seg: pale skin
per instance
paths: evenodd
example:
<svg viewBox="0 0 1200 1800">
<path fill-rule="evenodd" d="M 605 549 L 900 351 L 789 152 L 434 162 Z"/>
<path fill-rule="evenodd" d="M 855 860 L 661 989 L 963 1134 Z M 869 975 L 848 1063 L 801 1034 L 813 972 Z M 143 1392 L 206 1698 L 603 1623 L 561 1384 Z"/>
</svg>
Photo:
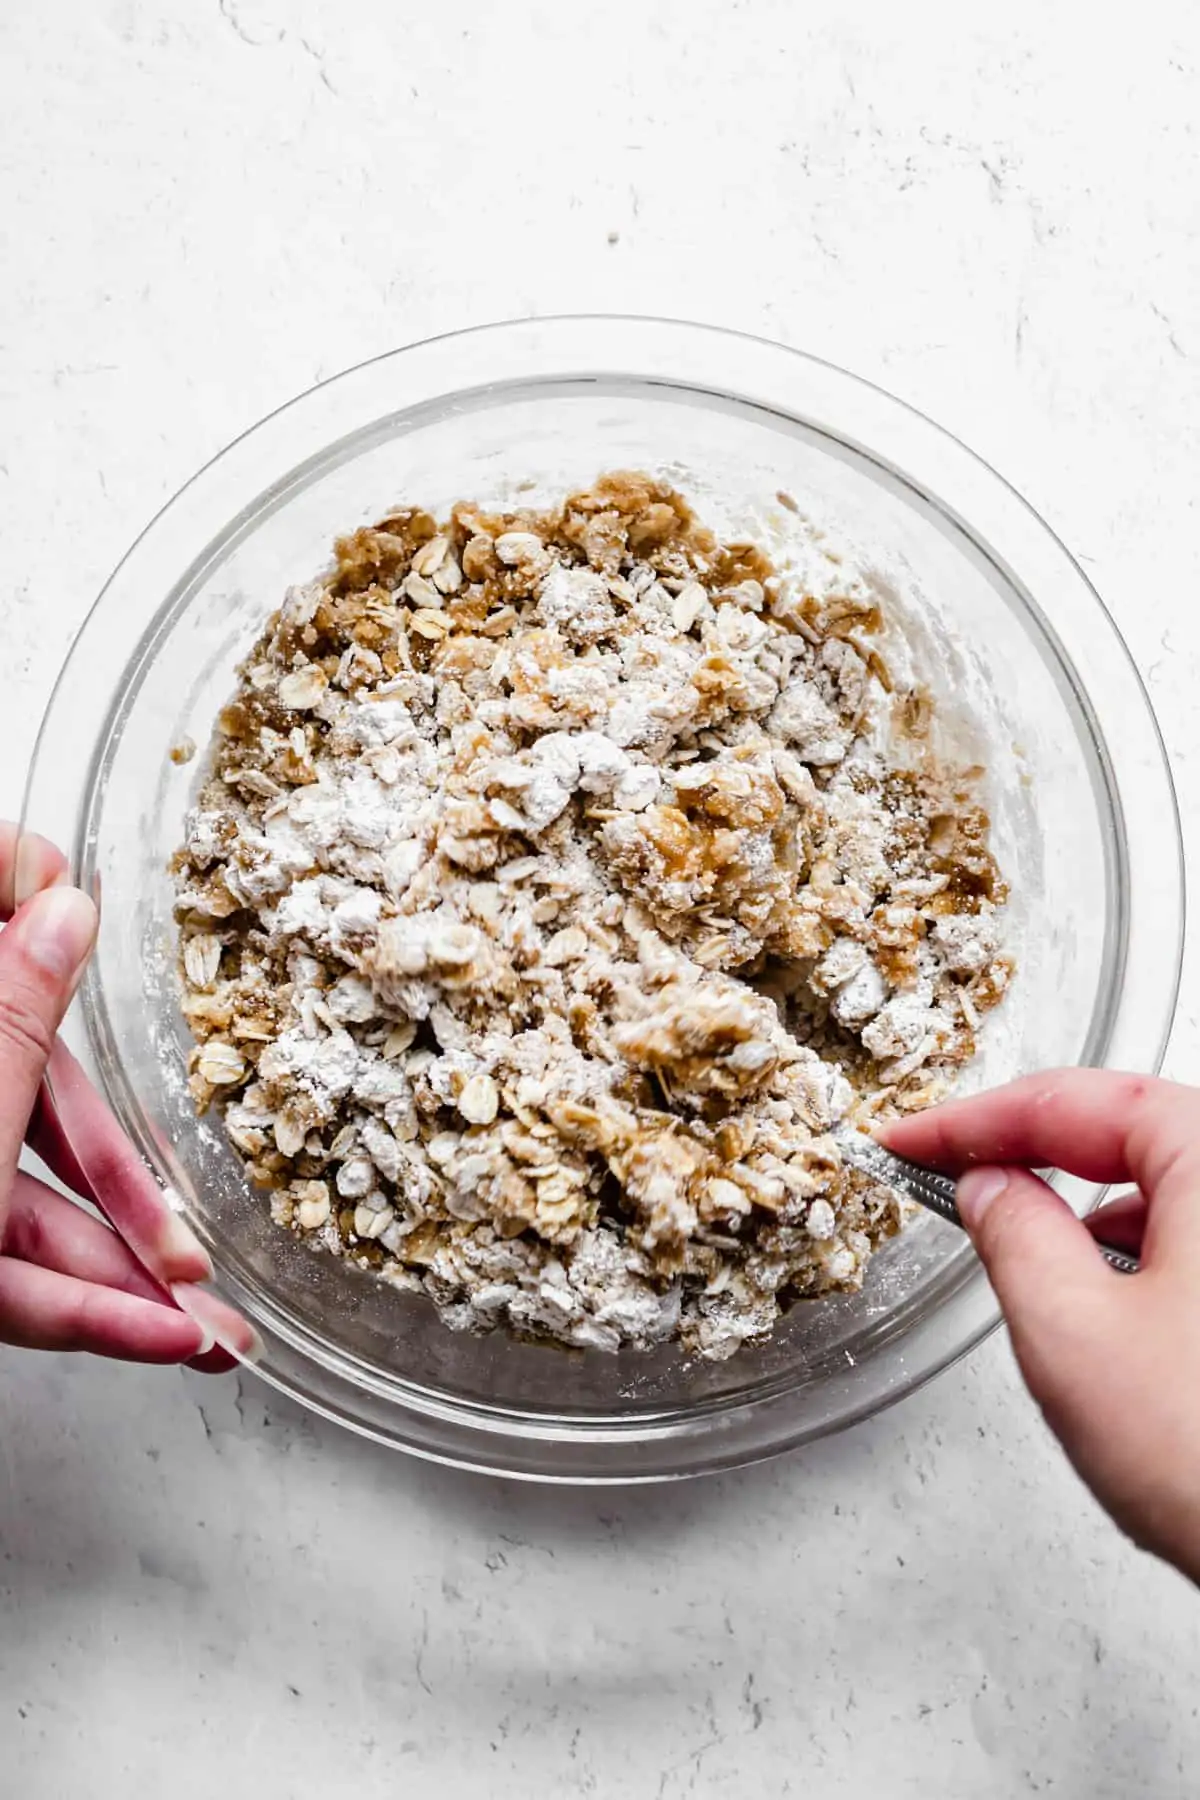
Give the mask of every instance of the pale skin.
<svg viewBox="0 0 1200 1800">
<path fill-rule="evenodd" d="M 886 1144 L 906 1156 L 959 1175 L 959 1207 L 1002 1306 L 1023 1376 L 1079 1474 L 1130 1538 L 1200 1580 L 1200 1091 L 1149 1078 L 1103 1071 L 1067 1070 L 1040 1075 L 906 1119 L 878 1133 Z M 1031 1170 L 1057 1167 L 1090 1181 L 1136 1185 L 1083 1224 Z M 1091 1231 L 1116 1247 L 1141 1252 L 1141 1269 L 1136 1275 L 1119 1275 L 1101 1258 Z"/>
<path fill-rule="evenodd" d="M 0 822 L 0 1066 L 0 1341 L 30 1349 L 81 1350 L 108 1357 L 157 1364 L 187 1363 L 213 1373 L 233 1366 L 215 1339 L 252 1354 L 253 1332 L 199 1285 L 213 1274 L 208 1257 L 177 1215 L 56 1033 L 95 943 L 98 913 L 89 897 L 65 884 L 63 856 L 42 839 L 19 841 L 15 827 Z M 18 1164 L 27 1144 L 75 1198 L 64 1197 Z M 78 1202 L 87 1201 L 104 1216 L 98 1219 Z"/>
<path fill-rule="evenodd" d="M 1200 1092 L 1152 1079 L 1101 1071 L 1068 1070 L 1037 1076 L 897 1122 L 879 1133 L 895 1151 L 958 1175 L 960 1208 L 1005 1314 L 1023 1376 L 1081 1476 L 1129 1536 L 1200 1583 L 1200 1306 Z M 91 899 L 65 884 L 65 859 L 50 845 L 0 827 L 0 1096 L 0 1342 L 35 1349 L 80 1350 L 125 1360 L 225 1370 L 232 1360 L 213 1339 L 253 1356 L 255 1336 L 245 1322 L 200 1287 L 213 1273 L 206 1254 L 178 1217 L 56 1034 L 95 944 L 98 918 Z M 1085 1225 L 1030 1169 L 1058 1167 L 1091 1181 L 1136 1185 Z M 1120 1276 L 1103 1261 L 1090 1233 L 1098 1225 L 1106 1241 L 1141 1253 L 1140 1273 Z M 26 1144 L 77 1199 L 66 1199 L 17 1165 Z"/>
</svg>

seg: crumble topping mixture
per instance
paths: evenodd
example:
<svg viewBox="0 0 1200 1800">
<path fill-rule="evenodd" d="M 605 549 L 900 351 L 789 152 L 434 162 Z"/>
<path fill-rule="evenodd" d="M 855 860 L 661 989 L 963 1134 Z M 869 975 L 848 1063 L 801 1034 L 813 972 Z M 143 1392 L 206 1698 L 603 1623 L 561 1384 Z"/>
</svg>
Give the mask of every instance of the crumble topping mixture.
<svg viewBox="0 0 1200 1800">
<path fill-rule="evenodd" d="M 972 769 L 947 766 L 929 747 L 930 697 L 891 689 L 877 600 L 831 561 L 827 592 L 801 592 L 749 541 L 718 541 L 670 486 L 641 474 L 614 474 L 547 513 L 496 514 L 460 503 L 446 522 L 406 509 L 338 541 L 332 572 L 289 593 L 239 672 L 175 866 L 194 1099 L 220 1105 L 229 1136 L 284 1227 L 432 1298 L 451 1327 L 508 1329 L 599 1350 L 679 1339 L 687 1350 L 717 1358 L 766 1335 L 792 1298 L 860 1286 L 871 1249 L 901 1223 L 893 1193 L 843 1165 L 828 1130 L 839 1118 L 923 1107 L 942 1095 L 1008 980 L 996 924 L 1004 898 Z"/>
</svg>

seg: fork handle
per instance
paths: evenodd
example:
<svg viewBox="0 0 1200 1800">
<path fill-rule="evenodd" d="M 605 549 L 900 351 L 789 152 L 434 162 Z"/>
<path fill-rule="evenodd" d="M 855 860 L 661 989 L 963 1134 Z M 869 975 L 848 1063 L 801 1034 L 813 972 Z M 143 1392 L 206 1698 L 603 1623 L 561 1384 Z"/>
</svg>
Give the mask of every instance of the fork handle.
<svg viewBox="0 0 1200 1800">
<path fill-rule="evenodd" d="M 956 1182 L 951 1178 L 895 1156 L 895 1162 L 903 1168 L 906 1191 L 928 1210 L 961 1229 L 965 1228 L 956 1200 Z M 1139 1259 L 1096 1238 L 1095 1242 L 1103 1257 L 1113 1268 L 1122 1273 L 1136 1273 L 1140 1266 Z"/>
</svg>

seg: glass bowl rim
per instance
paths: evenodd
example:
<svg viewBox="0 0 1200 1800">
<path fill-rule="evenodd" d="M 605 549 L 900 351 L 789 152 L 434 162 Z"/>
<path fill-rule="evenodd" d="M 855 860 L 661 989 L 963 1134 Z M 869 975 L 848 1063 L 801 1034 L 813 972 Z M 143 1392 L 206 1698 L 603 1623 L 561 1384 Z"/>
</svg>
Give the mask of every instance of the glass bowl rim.
<svg viewBox="0 0 1200 1800">
<path fill-rule="evenodd" d="M 1021 510 L 1066 563 L 1108 627 L 1110 649 L 1119 650 L 1126 679 L 1132 679 L 1159 753 L 1155 773 L 1162 778 L 1174 826 L 1179 922 L 1162 1021 L 1149 1059 L 1155 1071 L 1160 1067 L 1170 1032 L 1182 964 L 1184 899 L 1182 843 L 1177 799 L 1162 736 L 1143 681 L 1112 617 L 1087 576 L 1048 524 L 1010 483 L 954 435 L 884 389 L 824 359 L 750 334 L 649 316 L 578 314 L 532 320 L 516 319 L 443 334 L 395 349 L 345 369 L 284 403 L 242 432 L 205 464 L 161 507 L 115 568 L 78 632 L 50 698 L 31 762 L 22 821 L 28 816 L 54 710 L 80 642 L 145 544 L 181 506 L 187 496 L 240 449 L 297 408 L 313 407 L 328 391 L 374 369 L 411 360 L 430 350 L 443 351 L 465 341 L 495 343 L 523 332 L 549 337 L 579 329 L 667 332 L 718 353 L 722 344 L 749 346 L 782 362 L 785 358 L 826 373 L 834 382 L 872 395 L 898 418 L 916 422 L 938 442 L 979 470 Z M 425 1391 L 406 1391 L 398 1405 L 421 1409 L 447 1429 L 446 1443 L 414 1442 L 402 1432 L 379 1429 L 310 1393 L 267 1360 L 257 1370 L 267 1381 L 323 1414 L 368 1435 L 438 1460 L 494 1471 L 507 1465 L 491 1440 L 498 1440 L 501 1452 L 506 1438 L 543 1439 L 561 1448 L 564 1436 L 578 1443 L 597 1442 L 611 1446 L 640 1442 L 647 1436 L 689 1436 L 686 1413 L 660 1421 L 652 1414 L 626 1422 L 614 1415 L 598 1426 L 594 1418 L 548 1419 L 534 1415 L 479 1409 L 456 1399 L 441 1400 Z M 972 1331 L 899 1377 L 884 1394 L 870 1394 L 832 1418 L 789 1431 L 784 1423 L 776 1419 L 766 1442 L 752 1447 L 727 1445 L 725 1454 L 715 1444 L 684 1466 L 641 1474 L 633 1468 L 614 1474 L 590 1465 L 585 1473 L 551 1467 L 509 1471 L 539 1479 L 610 1481 L 651 1480 L 728 1466 L 778 1452 L 832 1430 L 841 1429 L 896 1402 L 969 1352 L 999 1321 L 994 1301 Z M 85 839 L 86 817 L 95 794 L 100 753 L 110 734 L 112 711 L 95 745 L 87 776 L 88 807 L 80 810 L 71 844 L 71 878 L 87 880 L 89 857 Z M 776 1412 L 788 1396 L 784 1394 L 751 1395 L 700 1409 L 693 1423 L 702 1428 L 714 1414 Z M 939 507 L 993 561 L 991 546 L 918 478 L 866 449 L 866 453 L 903 478 L 921 497 Z M 262 489 L 229 521 L 220 536 L 225 539 L 258 516 L 267 494 L 296 479 L 308 464 L 301 460 L 279 480 Z M 1076 667 L 1035 600 L 1032 607 L 1069 675 Z M 170 593 L 142 633 L 126 669 L 138 662 L 154 626 L 170 603 Z M 88 987 L 85 983 L 83 1005 L 93 1052 L 98 1048 Z M 614 377 L 617 370 L 597 360 L 581 378 Z M 525 370 L 522 382 L 545 385 L 555 378 L 550 369 L 540 374 Z M 483 1433 L 493 1454 L 475 1457 L 470 1440 Z M 1120 823 L 1120 793 L 1114 778 L 1106 783 Z M 217 539 L 211 539 L 189 568 L 208 562 Z M 789 418 L 813 424 L 794 408 L 784 405 L 778 408 Z M 1085 714 L 1095 727 L 1086 689 L 1079 692 Z M 457 387 L 432 397 L 444 403 L 463 392 Z M 978 1266 L 967 1277 L 977 1288 L 985 1280 Z M 1102 755 L 1108 748 L 1102 730 L 1094 733 Z M 712 387 L 730 392 L 713 371 Z M 312 1351 L 296 1346 L 303 1361 L 311 1361 Z M 352 1366 L 357 1359 L 343 1351 L 340 1362 Z M 362 1388 L 362 1376 L 349 1375 L 350 1384 Z M 370 429 L 369 421 L 355 429 L 355 437 Z M 510 379 L 493 384 L 500 388 L 517 385 Z M 761 398 L 753 397 L 747 403 L 761 408 Z M 694 382 L 673 383 L 698 391 Z M 1018 590 L 1021 584 L 1001 565 Z M 1119 982 L 1114 1006 L 1123 998 Z M 278 1315 L 270 1323 L 278 1335 Z"/>
</svg>

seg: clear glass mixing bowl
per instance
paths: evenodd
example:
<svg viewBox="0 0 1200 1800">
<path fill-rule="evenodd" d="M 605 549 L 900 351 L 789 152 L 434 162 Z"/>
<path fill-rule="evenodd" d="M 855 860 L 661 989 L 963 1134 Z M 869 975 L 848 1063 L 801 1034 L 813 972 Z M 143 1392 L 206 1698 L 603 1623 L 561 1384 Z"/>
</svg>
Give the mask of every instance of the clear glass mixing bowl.
<svg viewBox="0 0 1200 1800">
<path fill-rule="evenodd" d="M 572 318 L 498 325 L 404 349 L 339 376 L 267 418 L 206 467 L 158 516 L 112 577 L 75 644 L 46 714 L 29 781 L 25 824 L 68 847 L 74 878 L 103 897 L 100 942 L 74 1017 L 75 1044 L 143 1156 L 181 1196 L 186 1215 L 213 1257 L 221 1291 L 256 1323 L 266 1347 L 257 1372 L 313 1409 L 386 1443 L 475 1468 L 568 1482 L 654 1480 L 725 1468 L 842 1428 L 904 1395 L 974 1345 L 997 1320 L 989 1288 L 964 1238 L 924 1219 L 877 1257 L 863 1293 L 798 1305 L 766 1345 L 711 1365 L 670 1350 L 603 1356 L 449 1333 L 426 1303 L 312 1252 L 271 1224 L 263 1197 L 252 1194 L 215 1118 L 195 1119 L 182 1080 L 190 1040 L 177 1009 L 168 865 L 196 773 L 168 754 L 187 737 L 204 746 L 239 659 L 286 588 L 325 565 L 332 536 L 408 500 L 439 510 L 456 499 L 559 494 L 609 468 L 646 466 L 675 476 L 720 523 L 776 529 L 784 489 L 815 519 L 833 521 L 921 598 L 922 627 L 947 700 L 988 711 L 992 804 L 1002 862 L 1012 885 L 1020 973 L 980 1071 L 990 1080 L 1052 1063 L 1158 1067 L 1174 1009 L 1184 914 L 1178 823 L 1168 768 L 1149 702 L 1124 647 L 1088 581 L 1052 532 L 994 472 L 928 420 L 866 383 L 805 355 L 709 328 L 640 319 Z M 1095 1203 L 1096 1189 L 1064 1184 L 1077 1210 Z"/>
</svg>

